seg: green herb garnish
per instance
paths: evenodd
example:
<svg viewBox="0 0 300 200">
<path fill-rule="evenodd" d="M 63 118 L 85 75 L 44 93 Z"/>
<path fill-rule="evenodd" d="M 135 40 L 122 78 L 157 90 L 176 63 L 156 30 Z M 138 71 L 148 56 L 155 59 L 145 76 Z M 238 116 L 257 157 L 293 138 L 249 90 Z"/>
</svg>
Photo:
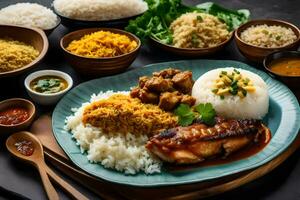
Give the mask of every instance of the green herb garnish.
<svg viewBox="0 0 300 200">
<path fill-rule="evenodd" d="M 279 35 L 278 36 L 277 35 L 275 39 L 277 40 L 280 40 L 281 38 L 281 36 Z"/>
<path fill-rule="evenodd" d="M 61 80 L 56 78 L 47 78 L 43 79 L 40 79 L 32 82 L 31 85 L 32 89 L 36 91 L 37 92 L 47 94 L 54 93 L 58 92 L 62 90 L 64 86 Z"/>
<path fill-rule="evenodd" d="M 200 114 L 199 118 L 206 124 L 210 125 L 214 125 L 215 123 L 215 119 L 216 113 L 211 103 L 206 103 L 204 104 L 200 104 L 194 107 L 195 110 Z"/>
<path fill-rule="evenodd" d="M 191 125 L 195 118 L 195 115 L 190 106 L 186 104 L 181 104 L 174 110 L 174 114 L 178 116 L 179 120 L 179 124 L 182 126 L 186 126 Z"/>
<path fill-rule="evenodd" d="M 213 124 L 214 126 L 216 113 L 211 103 L 207 103 L 203 104 L 198 104 L 197 106 L 191 107 L 189 105 L 185 104 L 181 104 L 174 110 L 174 114 L 178 116 L 179 119 L 178 124 L 182 126 L 187 126 L 191 124 L 196 120 L 200 120 L 204 122 L 206 124 L 212 126 Z"/>
<path fill-rule="evenodd" d="M 203 21 L 203 18 L 199 15 L 198 14 L 197 19 L 200 23 L 201 22 Z"/>
<path fill-rule="evenodd" d="M 217 93 L 218 91 L 218 89 L 212 89 L 213 94 L 214 93 Z"/>
<path fill-rule="evenodd" d="M 196 33 L 192 33 L 192 40 L 191 41 L 194 47 L 198 47 L 199 43 L 198 37 Z"/>
</svg>

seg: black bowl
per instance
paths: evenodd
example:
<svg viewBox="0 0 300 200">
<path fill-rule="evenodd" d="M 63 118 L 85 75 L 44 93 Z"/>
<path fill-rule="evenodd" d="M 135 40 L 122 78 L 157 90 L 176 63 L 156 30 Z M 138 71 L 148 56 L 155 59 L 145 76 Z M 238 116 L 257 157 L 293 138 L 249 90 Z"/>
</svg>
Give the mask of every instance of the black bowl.
<svg viewBox="0 0 300 200">
<path fill-rule="evenodd" d="M 274 72 L 269 68 L 272 61 L 274 61 L 281 58 L 299 58 L 300 60 L 300 51 L 276 51 L 278 52 L 274 52 L 266 56 L 263 62 L 263 64 L 266 70 L 272 75 L 276 78 L 283 82 L 288 86 L 292 88 L 296 88 L 299 89 L 300 87 L 300 75 L 285 75 Z"/>
<path fill-rule="evenodd" d="M 61 24 L 68 28 L 73 30 L 75 29 L 94 28 L 102 27 L 111 28 L 117 28 L 121 29 L 125 28 L 128 24 L 130 20 L 134 19 L 137 17 L 141 16 L 143 13 L 141 14 L 125 18 L 112 20 L 102 21 L 92 21 L 84 20 L 72 19 L 68 17 L 64 16 L 60 13 L 54 8 L 54 12 L 59 16 L 61 20 Z"/>
</svg>

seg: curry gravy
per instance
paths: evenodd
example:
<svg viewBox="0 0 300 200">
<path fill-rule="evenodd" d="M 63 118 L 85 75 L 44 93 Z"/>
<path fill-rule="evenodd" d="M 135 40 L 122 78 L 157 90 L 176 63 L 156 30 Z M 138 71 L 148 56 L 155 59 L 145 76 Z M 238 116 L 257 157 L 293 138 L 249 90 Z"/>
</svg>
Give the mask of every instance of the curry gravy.
<svg viewBox="0 0 300 200">
<path fill-rule="evenodd" d="M 279 59 L 272 61 L 269 66 L 270 66 L 269 69 L 273 72 L 280 75 L 289 76 L 300 76 L 300 58 L 279 58 Z"/>
</svg>

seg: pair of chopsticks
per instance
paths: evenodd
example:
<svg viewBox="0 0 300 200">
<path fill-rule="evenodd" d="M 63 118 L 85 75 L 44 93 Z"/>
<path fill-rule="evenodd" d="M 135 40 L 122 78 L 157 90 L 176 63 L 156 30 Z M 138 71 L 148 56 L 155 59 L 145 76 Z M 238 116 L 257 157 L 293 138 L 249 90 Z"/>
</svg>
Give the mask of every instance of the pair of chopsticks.
<svg viewBox="0 0 300 200">
<path fill-rule="evenodd" d="M 107 200 L 124 199 L 124 197 L 117 194 L 117 193 L 113 188 L 109 187 L 109 183 L 103 181 L 87 174 L 83 172 L 75 167 L 72 166 L 70 162 L 65 160 L 66 159 L 62 159 L 50 150 L 45 147 L 44 148 L 45 159 L 53 165 L 60 171 L 71 178 L 96 194 L 102 198 Z"/>
</svg>

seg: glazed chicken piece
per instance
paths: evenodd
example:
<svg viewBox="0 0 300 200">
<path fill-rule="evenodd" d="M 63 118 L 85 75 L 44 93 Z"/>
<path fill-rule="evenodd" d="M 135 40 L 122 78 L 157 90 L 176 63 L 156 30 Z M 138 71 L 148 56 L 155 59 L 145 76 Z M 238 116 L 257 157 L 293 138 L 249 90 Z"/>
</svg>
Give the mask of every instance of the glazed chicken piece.
<svg viewBox="0 0 300 200">
<path fill-rule="evenodd" d="M 163 92 L 170 91 L 174 91 L 173 84 L 171 80 L 172 79 L 165 79 L 162 77 L 151 77 L 150 79 L 146 81 L 144 87 L 148 89 L 149 91 L 154 92 L 160 93 Z"/>
<path fill-rule="evenodd" d="M 189 105 L 189 106 L 193 106 L 195 104 L 196 100 L 195 98 L 189 95 L 184 95 L 181 93 L 177 91 L 173 92 L 166 92 L 162 93 L 159 99 L 159 107 L 167 111 L 170 111 L 174 109 L 179 103 L 183 103 Z"/>
<path fill-rule="evenodd" d="M 158 95 L 155 93 L 150 92 L 145 89 L 141 89 L 136 87 L 132 89 L 130 93 L 130 96 L 134 98 L 139 98 L 143 103 L 158 104 L 159 100 L 159 95 Z"/>
<path fill-rule="evenodd" d="M 170 68 L 163 70 L 159 72 L 155 72 L 154 71 L 153 76 L 159 77 L 160 75 L 161 77 L 171 79 L 172 77 L 180 72 L 180 70 L 171 68 Z"/>
<path fill-rule="evenodd" d="M 132 88 L 130 92 L 130 96 L 133 98 L 139 98 L 139 94 L 141 89 L 137 87 L 133 87 L 135 88 Z"/>
<path fill-rule="evenodd" d="M 196 100 L 195 98 L 189 95 L 183 95 L 181 101 L 181 103 L 186 104 L 190 106 L 193 106 L 195 104 Z"/>
<path fill-rule="evenodd" d="M 139 78 L 139 87 L 142 88 L 146 85 L 145 84 L 149 79 L 149 77 L 145 76 L 143 76 Z"/>
<path fill-rule="evenodd" d="M 195 99 L 190 95 L 192 87 L 194 82 L 192 78 L 192 72 L 188 71 L 181 72 L 180 70 L 176 69 L 169 68 L 158 72 L 154 72 L 152 77 L 144 76 L 140 77 L 139 80 L 138 87 L 133 88 L 130 93 L 130 96 L 134 98 L 139 98 L 143 103 L 147 103 L 157 105 L 164 110 L 169 111 L 173 110 L 179 103 L 189 104 L 187 105 L 192 106 L 195 104 Z"/>
<path fill-rule="evenodd" d="M 180 91 L 181 92 L 185 94 L 190 94 L 193 86 L 194 82 L 192 78 L 192 72 L 188 71 L 184 71 L 184 72 L 177 73 L 172 79 L 173 84 L 174 82 L 174 87 Z"/>
<path fill-rule="evenodd" d="M 140 89 L 139 94 L 139 99 L 144 103 L 157 104 L 159 101 L 159 95 L 158 95 L 155 93 L 150 92 L 143 89 Z"/>
<path fill-rule="evenodd" d="M 168 111 L 172 110 L 181 102 L 182 96 L 178 91 L 174 91 L 176 92 L 168 92 L 162 93 L 160 97 L 158 106 L 162 109 Z"/>
<path fill-rule="evenodd" d="M 150 139 L 146 145 L 146 148 L 163 160 L 167 162 L 179 164 L 188 164 L 200 162 L 213 157 L 220 156 L 226 157 L 232 153 L 237 151 L 250 144 L 259 140 L 260 136 L 265 134 L 266 137 L 265 142 L 269 142 L 270 130 L 265 126 L 264 126 L 260 120 L 227 120 L 217 117 L 215 126 L 209 127 L 202 123 L 197 123 L 187 127 L 178 127 L 162 131 Z"/>
</svg>

